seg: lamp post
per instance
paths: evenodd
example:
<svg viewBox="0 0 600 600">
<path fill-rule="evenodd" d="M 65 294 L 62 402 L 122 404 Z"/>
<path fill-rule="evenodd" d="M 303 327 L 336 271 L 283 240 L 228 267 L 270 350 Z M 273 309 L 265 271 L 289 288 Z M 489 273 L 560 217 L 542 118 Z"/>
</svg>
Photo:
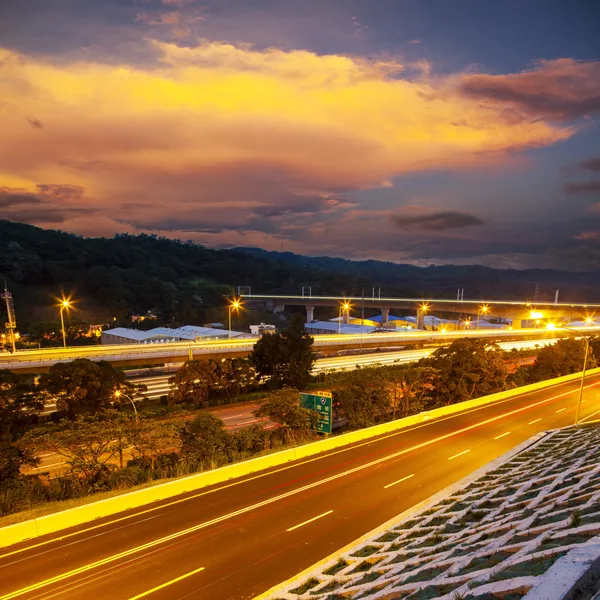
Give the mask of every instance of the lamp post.
<svg viewBox="0 0 600 600">
<path fill-rule="evenodd" d="M 585 344 L 585 351 L 582 375 L 580 385 L 578 401 L 575 420 L 575 425 L 578 425 L 579 421 L 580 411 L 582 400 L 584 385 L 585 375 L 587 367 L 588 358 L 589 352 L 589 339 L 584 334 L 583 337 Z M 552 323 L 550 323 L 545 327 L 550 330 L 554 330 L 558 328 L 573 332 L 580 334 L 583 333 L 578 330 L 562 325 L 558 326 Z"/>
<path fill-rule="evenodd" d="M 60 303 L 60 311 L 61 325 L 63 341 L 63 347 L 66 348 L 66 335 L 65 330 L 63 313 L 65 309 L 69 309 L 71 306 L 69 299 L 65 299 L 63 298 Z"/>
<path fill-rule="evenodd" d="M 480 317 L 482 314 L 486 315 L 489 309 L 488 305 L 484 305 L 479 308 L 479 309 L 477 313 L 477 322 L 476 327 L 477 331 L 479 329 L 479 325 Z"/>
<path fill-rule="evenodd" d="M 350 303 L 346 301 L 344 303 L 340 305 L 338 315 L 338 335 L 341 335 L 342 311 L 349 311 L 350 309 Z"/>
<path fill-rule="evenodd" d="M 241 303 L 239 299 L 234 299 L 230 303 L 228 309 L 229 328 L 228 333 L 228 338 L 231 338 L 232 320 L 232 311 L 234 310 L 238 311 L 241 306 Z"/>
<path fill-rule="evenodd" d="M 139 424 L 139 419 L 136 406 L 135 407 L 135 403 L 131 397 L 123 393 L 119 390 L 114 391 L 114 397 L 117 399 L 124 397 L 129 400 L 133 408 L 136 422 L 136 425 Z"/>
</svg>

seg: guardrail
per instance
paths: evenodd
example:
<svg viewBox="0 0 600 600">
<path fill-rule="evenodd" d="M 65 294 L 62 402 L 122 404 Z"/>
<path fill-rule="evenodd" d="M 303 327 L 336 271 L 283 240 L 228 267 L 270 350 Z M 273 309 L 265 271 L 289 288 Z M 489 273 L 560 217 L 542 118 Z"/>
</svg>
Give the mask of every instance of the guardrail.
<svg viewBox="0 0 600 600">
<path fill-rule="evenodd" d="M 312 456 L 384 434 L 443 417 L 508 399 L 563 383 L 580 379 L 581 372 L 521 387 L 453 405 L 440 408 L 368 428 L 328 438 L 323 440 L 234 464 L 167 482 L 153 487 L 126 493 L 122 495 L 44 516 L 6 527 L 0 528 L 0 547 L 8 546 L 33 538 L 49 534 L 118 513 L 224 482 L 296 460 Z M 600 373 L 600 367 L 586 372 L 589 377 Z"/>
</svg>

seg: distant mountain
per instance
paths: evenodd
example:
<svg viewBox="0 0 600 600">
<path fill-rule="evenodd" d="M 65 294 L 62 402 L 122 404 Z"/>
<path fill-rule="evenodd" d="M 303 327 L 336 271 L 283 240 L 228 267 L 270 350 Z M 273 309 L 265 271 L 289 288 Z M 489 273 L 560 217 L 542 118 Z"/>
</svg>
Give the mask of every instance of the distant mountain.
<svg viewBox="0 0 600 600">
<path fill-rule="evenodd" d="M 56 296 L 73 293 L 77 299 L 78 315 L 85 321 L 126 323 L 129 315 L 151 311 L 159 314 L 163 323 L 203 323 L 226 318 L 225 296 L 234 294 L 236 286 L 251 286 L 254 293 L 300 293 L 302 286 L 311 286 L 313 295 L 370 296 L 374 287 L 381 288 L 381 296 L 441 297 L 455 298 L 457 288 L 465 288 L 465 298 L 496 299 L 531 299 L 538 284 L 541 300 L 553 300 L 555 290 L 560 288 L 560 301 L 600 302 L 599 273 L 573 273 L 544 270 L 501 270 L 478 266 L 438 266 L 425 268 L 372 260 L 356 261 L 325 257 L 307 257 L 285 252 L 271 252 L 256 248 L 210 249 L 194 243 L 162 238 L 152 235 L 118 235 L 113 238 L 86 238 L 62 232 L 0 220 L 0 278 L 5 278 L 14 297 L 19 324 L 25 326 L 37 320 L 56 319 Z M 0 320 L 5 308 L 0 305 Z"/>
<path fill-rule="evenodd" d="M 309 257 L 287 252 L 270 251 L 253 247 L 237 247 L 236 251 L 247 253 L 258 258 L 271 260 L 316 271 L 327 271 L 370 281 L 373 286 L 381 287 L 381 293 L 388 295 L 394 290 L 419 297 L 438 297 L 455 298 L 458 288 L 464 288 L 464 298 L 508 300 L 516 299 L 533 300 L 537 286 L 539 293 L 539 299 L 543 301 L 554 301 L 555 291 L 559 289 L 559 301 L 588 302 L 600 302 L 600 272 L 571 272 L 543 269 L 518 270 L 514 269 L 498 269 L 477 265 L 462 266 L 450 265 L 420 267 L 412 265 L 373 260 L 358 261 L 327 257 Z M 366 295 L 372 294 L 372 288 L 365 290 Z M 309 280 L 303 285 L 311 285 Z"/>
</svg>

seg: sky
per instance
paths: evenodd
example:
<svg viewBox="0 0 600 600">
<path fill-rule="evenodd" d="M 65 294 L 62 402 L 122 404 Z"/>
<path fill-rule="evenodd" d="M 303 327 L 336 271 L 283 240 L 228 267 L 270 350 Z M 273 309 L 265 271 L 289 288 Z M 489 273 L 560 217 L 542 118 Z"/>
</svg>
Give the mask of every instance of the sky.
<svg viewBox="0 0 600 600">
<path fill-rule="evenodd" d="M 149 233 L 221 248 L 256 246 L 271 250 L 417 264 L 475 264 L 511 268 L 600 269 L 600 2 L 591 0 L 119 0 L 0 0 L 0 218 L 91 236 Z"/>
</svg>

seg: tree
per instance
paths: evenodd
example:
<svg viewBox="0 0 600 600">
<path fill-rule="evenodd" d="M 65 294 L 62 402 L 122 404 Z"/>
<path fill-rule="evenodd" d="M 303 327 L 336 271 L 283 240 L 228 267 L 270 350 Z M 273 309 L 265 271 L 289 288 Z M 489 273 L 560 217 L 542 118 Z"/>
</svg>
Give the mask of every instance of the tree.
<svg viewBox="0 0 600 600">
<path fill-rule="evenodd" d="M 44 452 L 53 452 L 64 458 L 70 469 L 74 473 L 85 477 L 92 481 L 97 481 L 101 474 L 110 470 L 110 463 L 113 458 L 121 453 L 127 444 L 123 429 L 131 418 L 114 411 L 105 411 L 92 415 L 78 415 L 75 420 L 62 419 L 58 424 L 48 425 L 42 428 L 28 432 L 22 439 L 20 444 L 27 449 L 35 453 Z"/>
<path fill-rule="evenodd" d="M 386 368 L 386 386 L 392 403 L 392 418 L 409 416 L 422 411 L 431 400 L 437 379 L 437 371 L 431 367 L 395 366 Z"/>
<path fill-rule="evenodd" d="M 361 428 L 368 427 L 387 420 L 392 411 L 392 405 L 388 387 L 388 383 L 382 373 L 381 367 L 359 368 L 348 374 L 346 379 L 347 383 L 342 389 L 334 391 L 334 405 L 339 412 L 341 418 L 346 420 L 350 428 Z"/>
<path fill-rule="evenodd" d="M 212 361 L 189 360 L 183 364 L 169 381 L 172 387 L 169 396 L 169 404 L 189 402 L 201 406 L 203 402 L 207 400 L 210 392 L 214 387 L 218 380 L 218 376 L 216 363 Z"/>
<path fill-rule="evenodd" d="M 545 346 L 539 349 L 536 359 L 528 370 L 528 381 L 531 383 L 553 378 L 582 371 L 585 354 L 585 342 L 582 340 L 570 338 L 566 339 L 561 339 L 551 345 Z M 589 369 L 596 367 L 596 360 L 591 350 L 587 365 Z"/>
<path fill-rule="evenodd" d="M 48 373 L 41 376 L 39 382 L 40 388 L 44 389 L 48 395 L 56 399 L 57 409 L 64 411 L 68 419 L 76 419 L 78 415 L 93 414 L 111 407 L 115 391 L 119 390 L 132 397 L 136 395 L 140 389 L 145 389 L 145 386 L 136 386 L 126 381 L 124 372 L 116 369 L 107 361 L 96 362 L 86 359 L 77 359 L 68 363 L 58 363 L 51 366 Z"/>
<path fill-rule="evenodd" d="M 186 424 L 181 431 L 181 455 L 195 466 L 203 469 L 215 467 L 227 462 L 230 440 L 228 433 L 223 429 L 224 423 L 209 411 L 201 411 L 194 420 Z"/>
<path fill-rule="evenodd" d="M 435 386 L 434 397 L 437 405 L 447 405 L 468 400 L 501 391 L 508 387 L 508 370 L 504 361 L 502 352 L 496 344 L 480 339 L 463 339 L 456 340 L 448 346 L 437 349 L 431 356 L 420 361 L 418 366 L 435 368 L 438 373 Z"/>
<path fill-rule="evenodd" d="M 158 458 L 172 452 L 179 452 L 181 444 L 181 430 L 180 426 L 174 423 L 162 423 L 143 420 L 136 423 L 130 420 L 126 435 L 126 439 L 131 448 L 134 458 L 138 458 L 152 469 L 154 469 Z"/>
<path fill-rule="evenodd" d="M 309 433 L 312 421 L 316 418 L 316 414 L 312 411 L 300 406 L 299 394 L 296 390 L 290 389 L 284 389 L 273 392 L 269 396 L 253 414 L 258 418 L 266 417 L 279 425 L 279 431 L 284 439 L 289 442 L 301 437 L 305 436 Z"/>
<path fill-rule="evenodd" d="M 274 387 L 288 386 L 300 389 L 308 382 L 315 358 L 312 349 L 314 339 L 304 331 L 304 321 L 301 316 L 295 315 L 289 326 L 280 333 L 265 335 L 256 342 L 250 358 L 260 378 L 270 378 L 270 384 Z"/>
<path fill-rule="evenodd" d="M 40 398 L 40 393 L 36 387 L 32 376 L 13 373 L 7 370 L 0 370 L 0 482 L 18 478 L 22 466 L 26 464 L 35 465 L 37 461 L 32 454 L 14 444 L 37 419 L 38 415 L 43 408 L 43 402 Z"/>
</svg>

